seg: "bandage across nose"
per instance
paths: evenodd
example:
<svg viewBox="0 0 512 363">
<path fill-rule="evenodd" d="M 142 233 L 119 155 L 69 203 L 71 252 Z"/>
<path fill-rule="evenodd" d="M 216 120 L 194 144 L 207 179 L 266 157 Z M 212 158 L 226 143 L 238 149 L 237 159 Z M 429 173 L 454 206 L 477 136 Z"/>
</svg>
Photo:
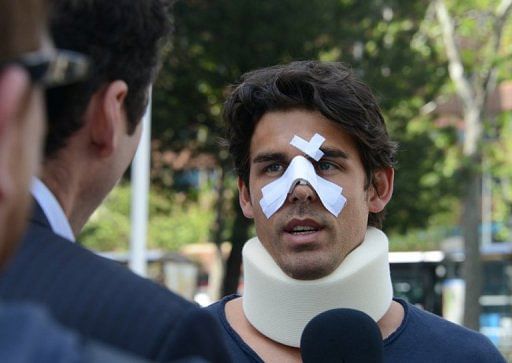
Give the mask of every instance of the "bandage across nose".
<svg viewBox="0 0 512 363">
<path fill-rule="evenodd" d="M 284 203 L 289 193 L 291 193 L 298 183 L 303 184 L 307 183 L 317 194 L 324 207 L 331 213 L 337 217 L 343 208 L 346 202 L 346 198 L 342 195 L 343 188 L 317 175 L 313 164 L 303 156 L 297 156 L 293 158 L 285 172 L 280 178 L 268 184 L 262 188 L 263 197 L 260 201 L 260 205 L 267 218 L 270 218 Z M 298 145 L 291 143 L 296 147 L 300 148 Z M 313 150 L 307 150 L 308 154 Z M 297 135 L 293 140 L 297 140 Z M 318 150 L 321 145 L 317 145 Z"/>
</svg>

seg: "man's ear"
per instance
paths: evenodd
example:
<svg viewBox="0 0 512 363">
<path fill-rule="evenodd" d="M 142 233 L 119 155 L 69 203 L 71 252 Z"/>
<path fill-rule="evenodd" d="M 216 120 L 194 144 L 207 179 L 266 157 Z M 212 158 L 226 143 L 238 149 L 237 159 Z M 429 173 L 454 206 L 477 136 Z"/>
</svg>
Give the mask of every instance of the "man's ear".
<svg viewBox="0 0 512 363">
<path fill-rule="evenodd" d="M 21 69 L 17 67 L 9 67 L 0 72 L 0 201 L 4 199 L 6 194 L 10 193 L 13 183 L 10 167 L 10 159 L 17 156 L 12 155 L 16 143 L 21 141 L 14 131 L 22 126 L 18 123 L 24 121 L 18 118 L 24 105 L 29 87 L 29 82 L 28 75 Z"/>
<path fill-rule="evenodd" d="M 90 114 L 91 130 L 91 136 L 92 142 L 100 156 L 110 156 L 117 146 L 118 138 L 121 134 L 126 132 L 126 121 L 124 102 L 128 92 L 128 85 L 123 81 L 117 80 L 110 83 L 95 94 L 91 100 L 90 107 L 94 107 L 95 111 Z"/>
<path fill-rule="evenodd" d="M 369 190 L 369 211 L 373 213 L 377 213 L 382 211 L 387 204 L 391 198 L 393 192 L 394 176 L 394 169 L 390 167 L 386 167 L 378 170 L 374 172 L 372 185 L 370 185 Z"/>
<path fill-rule="evenodd" d="M 239 202 L 244 215 L 247 218 L 253 218 L 254 214 L 250 196 L 250 193 L 248 187 L 242 179 L 243 178 L 239 177 L 238 178 L 239 201 Z"/>
</svg>

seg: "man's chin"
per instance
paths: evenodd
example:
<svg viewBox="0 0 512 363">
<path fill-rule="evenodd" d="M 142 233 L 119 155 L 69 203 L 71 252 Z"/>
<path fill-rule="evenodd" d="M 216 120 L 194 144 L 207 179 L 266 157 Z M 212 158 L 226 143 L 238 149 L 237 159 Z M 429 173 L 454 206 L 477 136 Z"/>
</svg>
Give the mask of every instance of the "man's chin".
<svg viewBox="0 0 512 363">
<path fill-rule="evenodd" d="M 284 273 L 290 277 L 297 280 L 316 280 L 324 277 L 332 273 L 333 269 L 328 268 L 324 265 L 315 264 L 311 265 L 291 266 L 281 267 Z"/>
</svg>

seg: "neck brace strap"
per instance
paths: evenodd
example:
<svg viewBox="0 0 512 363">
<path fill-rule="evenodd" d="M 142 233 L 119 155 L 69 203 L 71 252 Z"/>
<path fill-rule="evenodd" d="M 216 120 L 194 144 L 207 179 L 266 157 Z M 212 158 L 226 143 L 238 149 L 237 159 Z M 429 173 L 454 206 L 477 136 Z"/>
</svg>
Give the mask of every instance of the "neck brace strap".
<svg viewBox="0 0 512 363">
<path fill-rule="evenodd" d="M 248 321 L 262 334 L 275 341 L 293 347 L 299 347 L 301 335 L 307 323 L 314 317 L 320 313 L 333 308 L 350 308 L 362 311 L 377 321 L 386 313 L 392 301 L 392 287 L 388 259 L 388 240 L 383 232 L 369 226 L 363 243 L 351 252 L 334 272 L 327 276 L 316 280 L 298 280 L 290 278 L 278 266 L 257 238 L 253 238 L 246 243 L 243 250 L 244 285 L 243 309 Z"/>
</svg>

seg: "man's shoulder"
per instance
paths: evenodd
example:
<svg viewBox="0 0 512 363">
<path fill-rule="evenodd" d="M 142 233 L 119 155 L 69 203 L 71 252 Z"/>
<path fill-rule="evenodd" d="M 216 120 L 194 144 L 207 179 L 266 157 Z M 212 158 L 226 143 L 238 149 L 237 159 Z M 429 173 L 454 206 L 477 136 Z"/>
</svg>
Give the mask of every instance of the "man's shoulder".
<svg viewBox="0 0 512 363">
<path fill-rule="evenodd" d="M 149 358 L 154 358 L 162 348 L 162 343 L 189 310 L 199 308 L 167 289 L 149 280 L 139 276 L 117 263 L 97 255 L 90 251 L 57 235 L 47 228 L 32 222 L 15 256 L 0 277 L 0 298 L 9 301 L 28 301 L 43 304 L 60 323 L 93 338 Z"/>
<path fill-rule="evenodd" d="M 85 339 L 74 332 L 66 329 L 53 320 L 49 314 L 40 306 L 29 303 L 15 303 L 11 304 L 0 302 L 0 362 L 7 362 L 77 362 L 105 362 L 142 363 L 143 361 L 134 356 L 126 354 L 96 342 Z"/>
<path fill-rule="evenodd" d="M 241 296 L 237 294 L 232 294 L 226 296 L 219 300 L 204 308 L 206 311 L 216 319 L 220 326 L 222 331 L 222 337 L 231 356 L 234 362 L 262 362 L 262 360 L 254 350 L 248 345 L 231 325 L 228 321 L 225 308 L 227 303 Z"/>
<path fill-rule="evenodd" d="M 438 361 L 436 357 L 448 359 L 463 359 L 467 362 L 505 362 L 496 348 L 489 339 L 482 334 L 449 321 L 429 312 L 402 301 L 405 311 L 404 320 L 401 327 L 385 341 L 385 351 L 407 355 L 415 353 L 409 358 L 421 362 L 417 357 L 423 357 L 428 361 Z"/>
<path fill-rule="evenodd" d="M 58 274 L 64 278 L 55 280 L 54 284 L 74 282 L 78 279 L 86 286 L 96 284 L 105 289 L 109 283 L 116 283 L 116 285 L 108 286 L 118 293 L 122 291 L 134 294 L 139 294 L 141 289 L 166 297 L 175 297 L 186 305 L 191 305 L 190 303 L 161 286 L 148 279 L 139 276 L 120 264 L 99 255 L 54 233 L 50 229 L 31 223 L 13 259 L 9 264 L 6 273 L 8 277 L 10 270 L 24 269 L 20 277 L 36 274 L 43 278 L 47 274 L 52 276 Z"/>
<path fill-rule="evenodd" d="M 232 300 L 240 297 L 240 295 L 238 294 L 230 294 L 217 301 L 216 301 L 209 305 L 204 308 L 207 311 L 211 313 L 216 314 L 220 313 L 224 315 L 225 315 L 224 311 L 226 303 Z"/>
<path fill-rule="evenodd" d="M 31 304 L 8 304 L 2 303 L 0 306 L 0 360 L 7 362 L 25 362 L 38 360 L 44 362 L 80 361 L 80 354 L 78 350 L 79 344 L 78 337 L 71 333 L 67 332 L 57 325 L 52 322 L 50 318 L 43 309 Z"/>
<path fill-rule="evenodd" d="M 408 310 L 409 310 L 407 318 L 410 324 L 409 328 L 413 327 L 419 331 L 435 336 L 439 336 L 446 340 L 446 334 L 450 334 L 450 339 L 460 339 L 465 341 L 470 340 L 483 340 L 487 342 L 489 340 L 482 334 L 452 322 L 430 312 L 409 304 Z"/>
</svg>

